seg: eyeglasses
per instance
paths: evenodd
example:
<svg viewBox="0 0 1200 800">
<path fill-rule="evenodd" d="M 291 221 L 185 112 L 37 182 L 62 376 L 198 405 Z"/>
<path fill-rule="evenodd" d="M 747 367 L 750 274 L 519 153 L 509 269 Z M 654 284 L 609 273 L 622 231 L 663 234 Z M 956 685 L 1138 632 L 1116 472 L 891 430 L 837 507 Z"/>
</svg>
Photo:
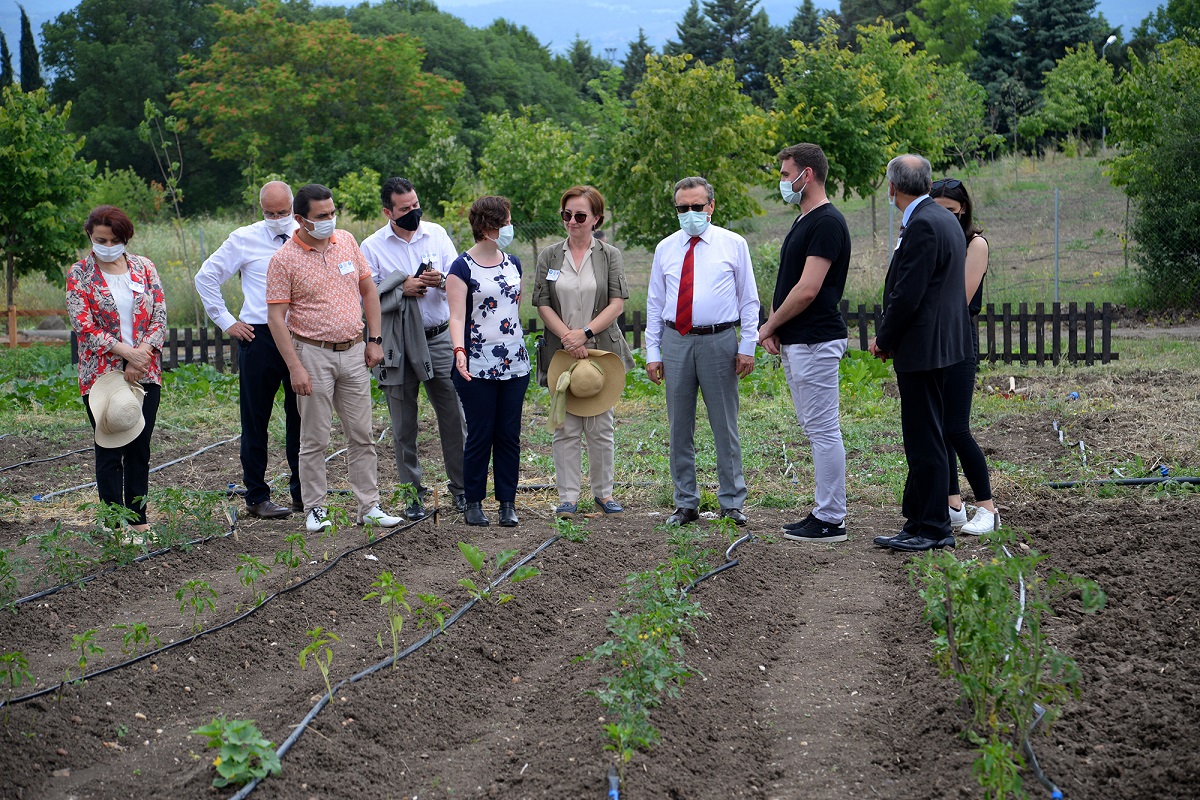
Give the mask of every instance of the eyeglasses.
<svg viewBox="0 0 1200 800">
<path fill-rule="evenodd" d="M 583 224 L 588 219 L 589 214 L 582 212 L 571 212 L 565 209 L 560 212 L 560 217 L 565 222 L 570 222 L 572 217 L 577 224 Z"/>
<path fill-rule="evenodd" d="M 274 220 L 284 219 L 293 216 L 293 212 L 290 210 L 276 212 L 270 211 L 263 211 L 264 218 Z"/>
<path fill-rule="evenodd" d="M 962 186 L 962 182 L 957 179 L 944 178 L 934 182 L 931 187 L 931 193 L 941 191 L 947 189 L 955 189 Z"/>
<path fill-rule="evenodd" d="M 707 203 L 696 203 L 692 204 L 676 204 L 674 207 L 678 214 L 682 214 L 689 211 L 700 212 L 705 210 L 707 206 Z"/>
</svg>

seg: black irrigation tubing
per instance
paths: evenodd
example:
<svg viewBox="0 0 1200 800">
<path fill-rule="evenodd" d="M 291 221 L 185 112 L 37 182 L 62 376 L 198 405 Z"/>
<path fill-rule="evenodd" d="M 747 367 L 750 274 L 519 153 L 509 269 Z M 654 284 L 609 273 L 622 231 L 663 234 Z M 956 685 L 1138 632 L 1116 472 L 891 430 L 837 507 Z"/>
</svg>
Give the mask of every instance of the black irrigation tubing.
<svg viewBox="0 0 1200 800">
<path fill-rule="evenodd" d="M 187 638 L 176 641 L 123 662 L 93 672 L 76 680 L 91 679 L 127 667 L 176 647 L 191 643 L 200 638 L 227 628 L 249 617 L 280 596 L 300 588 L 333 569 L 344 557 L 375 545 L 397 533 L 404 532 L 418 523 L 413 522 L 406 525 L 392 529 L 372 540 L 344 551 L 330 561 L 324 568 L 293 585 L 280 589 L 243 613 L 212 628 L 200 631 Z M 61 690 L 68 684 L 65 680 L 58 684 L 32 693 L 0 701 L 0 708 L 28 701 Z"/>
<path fill-rule="evenodd" d="M 150 468 L 149 473 L 155 473 L 165 468 L 189 459 L 215 448 L 232 442 L 241 438 L 241 433 L 231 438 L 207 446 L 187 455 Z M 96 486 L 96 482 L 95 481 L 45 494 L 35 494 L 32 499 L 36 501 L 43 501 L 64 494 Z"/>
<path fill-rule="evenodd" d="M 406 658 L 431 641 L 457 621 L 476 604 L 477 600 L 473 598 L 445 621 L 444 625 L 435 629 L 399 653 L 385 659 L 334 685 L 329 693 L 323 694 L 307 715 L 295 727 L 292 732 L 275 752 L 280 761 L 298 740 L 320 712 L 332 701 L 332 696 L 344 687 L 364 679 Z M 515 563 L 484 589 L 484 593 L 492 591 L 521 567 L 562 538 L 560 534 L 555 534 L 530 553 Z M 255 778 L 229 799 L 244 800 L 261 782 L 263 778 Z"/>
<path fill-rule="evenodd" d="M 233 517 L 230 529 L 222 533 L 191 540 L 182 545 L 172 545 L 145 553 L 123 564 L 112 565 L 92 574 L 86 576 L 74 581 L 61 584 L 38 592 L 14 601 L 11 605 L 15 606 L 41 599 L 70 587 L 81 586 L 91 582 L 102 576 L 134 563 L 140 563 L 168 553 L 177 546 L 181 548 L 190 548 L 218 538 L 226 538 L 236 532 L 237 512 L 236 508 L 231 508 Z"/>
<path fill-rule="evenodd" d="M 1163 483 L 1200 484 L 1200 477 L 1192 476 L 1166 476 L 1161 477 L 1102 479 L 1070 481 L 1044 482 L 1043 486 L 1053 489 L 1065 489 L 1086 486 L 1102 486 L 1106 485 L 1125 486 L 1132 486 L 1153 485 Z"/>
<path fill-rule="evenodd" d="M 726 563 L 723 564 L 695 579 L 683 590 L 685 594 L 689 593 L 702 582 L 709 579 L 722 572 L 738 565 L 740 560 L 732 557 L 733 550 L 745 542 L 750 541 L 754 538 L 752 534 L 748 533 L 737 540 L 733 542 L 725 552 Z"/>
<path fill-rule="evenodd" d="M 69 457 L 69 456 L 94 450 L 93 446 L 73 450 L 59 455 L 43 458 L 33 459 L 17 463 L 0 468 L 0 473 L 25 466 L 39 463 L 43 463 Z"/>
</svg>

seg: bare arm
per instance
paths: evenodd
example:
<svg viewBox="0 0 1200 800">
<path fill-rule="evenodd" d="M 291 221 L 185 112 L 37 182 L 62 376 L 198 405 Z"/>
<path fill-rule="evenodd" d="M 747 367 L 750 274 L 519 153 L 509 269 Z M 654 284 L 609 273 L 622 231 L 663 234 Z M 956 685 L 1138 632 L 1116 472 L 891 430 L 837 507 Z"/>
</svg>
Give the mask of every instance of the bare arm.
<svg viewBox="0 0 1200 800">
<path fill-rule="evenodd" d="M 359 280 L 359 284 L 369 337 L 379 337 L 381 328 L 381 313 L 379 296 L 371 276 L 369 274 Z M 367 368 L 372 368 L 383 361 L 383 353 L 381 345 L 369 341 L 365 347 L 364 356 Z"/>
<path fill-rule="evenodd" d="M 311 380 L 296 352 L 285 320 L 291 303 L 268 303 L 268 326 L 280 354 L 289 370 L 291 385 L 296 394 L 302 396 L 310 396 L 312 391 Z"/>
<path fill-rule="evenodd" d="M 466 313 L 466 301 L 467 287 L 465 282 L 455 274 L 448 274 L 446 286 L 447 298 L 450 314 L 450 332 L 452 345 L 454 349 L 455 364 L 460 376 L 467 380 L 471 380 L 465 348 L 464 337 Z"/>
<path fill-rule="evenodd" d="M 806 260 L 800 279 L 792 288 L 779 308 L 773 309 L 767 320 L 759 329 L 759 342 L 768 352 L 774 355 L 779 354 L 778 328 L 807 309 L 819 292 L 832 263 L 830 259 L 810 255 Z"/>
<path fill-rule="evenodd" d="M 978 289 L 987 270 L 989 249 L 986 241 L 980 236 L 975 236 L 967 247 L 965 280 L 966 288 L 966 299 L 969 304 Z"/>
</svg>

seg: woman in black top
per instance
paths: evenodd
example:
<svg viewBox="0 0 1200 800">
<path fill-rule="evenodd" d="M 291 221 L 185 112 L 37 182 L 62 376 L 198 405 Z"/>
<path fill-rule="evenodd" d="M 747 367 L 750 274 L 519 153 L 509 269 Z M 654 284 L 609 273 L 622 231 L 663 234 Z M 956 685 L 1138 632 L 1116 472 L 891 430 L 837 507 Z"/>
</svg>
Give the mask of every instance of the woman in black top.
<svg viewBox="0 0 1200 800">
<path fill-rule="evenodd" d="M 988 468 L 983 453 L 971 434 L 969 421 L 979 347 L 977 327 L 973 321 L 970 357 L 947 370 L 944 389 L 944 436 L 950 468 L 949 503 L 952 526 L 965 534 L 980 535 L 1000 528 L 1000 518 L 992 498 Z M 981 234 L 981 228 L 973 222 L 973 208 L 968 192 L 960 180 L 943 179 L 933 182 L 929 196 L 959 217 L 967 242 L 965 269 L 966 300 L 972 320 L 981 312 L 983 279 L 987 271 L 988 257 L 988 244 Z M 958 480 L 958 461 L 974 493 L 977 510 L 975 517 L 968 522 L 966 508 L 962 501 Z"/>
</svg>

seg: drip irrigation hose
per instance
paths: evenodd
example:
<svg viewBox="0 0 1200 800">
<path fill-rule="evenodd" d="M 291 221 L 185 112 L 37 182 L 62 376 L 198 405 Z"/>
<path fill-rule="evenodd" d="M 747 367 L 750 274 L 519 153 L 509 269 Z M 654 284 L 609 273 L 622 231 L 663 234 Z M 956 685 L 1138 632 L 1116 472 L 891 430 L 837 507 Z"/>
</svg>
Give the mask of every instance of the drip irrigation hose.
<svg viewBox="0 0 1200 800">
<path fill-rule="evenodd" d="M 147 471 L 151 474 L 173 465 L 197 456 L 212 449 L 232 442 L 241 438 L 241 433 L 232 438 L 211 444 L 192 453 L 156 466 Z M 45 494 L 35 494 L 32 499 L 36 501 L 42 501 L 75 491 L 93 487 L 97 485 L 95 481 Z"/>
<path fill-rule="evenodd" d="M 324 568 L 293 585 L 279 590 L 264 599 L 262 603 L 252 607 L 245 612 L 212 628 L 200 631 L 187 638 L 176 641 L 128 660 L 93 672 L 76 680 L 91 679 L 127 667 L 176 647 L 193 642 L 200 638 L 222 630 L 249 617 L 280 596 L 300 588 L 333 569 L 344 557 L 373 546 L 389 538 L 394 534 L 404 532 L 418 523 L 412 522 L 406 525 L 391 529 L 370 541 L 347 550 L 332 559 Z M 68 682 L 63 682 L 32 693 L 0 701 L 0 708 L 22 703 L 63 689 Z"/>
<path fill-rule="evenodd" d="M 1065 489 L 1086 486 L 1101 486 L 1105 485 L 1126 486 L 1132 486 L 1153 485 L 1163 483 L 1200 484 L 1200 477 L 1192 476 L 1163 476 L 1159 477 L 1129 478 L 1047 482 L 1041 485 L 1053 489 Z"/>
<path fill-rule="evenodd" d="M 322 696 L 275 752 L 280 761 L 293 746 L 316 717 L 332 700 L 332 696 L 340 690 L 406 658 L 431 641 L 457 621 L 476 604 L 477 600 L 473 598 L 444 621 L 444 625 L 435 629 L 399 653 L 389 657 L 333 685 L 330 692 Z M 515 571 L 562 538 L 560 534 L 555 534 L 530 553 L 522 558 L 506 570 L 481 592 L 489 593 L 510 577 Z M 261 782 L 263 778 L 255 778 L 240 789 L 230 800 L 244 800 Z"/>
<path fill-rule="evenodd" d="M 15 606 L 41 599 L 70 587 L 81 586 L 91 582 L 102 576 L 134 563 L 140 563 L 170 552 L 176 546 L 173 545 L 145 553 L 124 564 L 113 565 L 74 581 L 52 587 L 13 601 L 11 605 Z M 179 547 L 188 548 L 219 538 L 226 538 L 236 532 L 237 512 L 236 508 L 230 508 L 233 518 L 230 529 L 222 533 L 191 540 Z"/>
<path fill-rule="evenodd" d="M 68 457 L 77 454 L 91 451 L 95 448 L 91 446 L 74 450 L 59 455 L 43 458 L 33 459 L 17 463 L 0 468 L 0 472 L 3 472 L 29 465 L 48 462 Z"/>
<path fill-rule="evenodd" d="M 702 582 L 711 578 L 718 574 L 739 564 L 740 560 L 732 557 L 733 550 L 743 543 L 753 539 L 753 534 L 748 533 L 737 540 L 733 542 L 725 552 L 726 563 L 725 563 L 706 573 L 696 578 L 683 590 L 686 595 Z"/>
</svg>

